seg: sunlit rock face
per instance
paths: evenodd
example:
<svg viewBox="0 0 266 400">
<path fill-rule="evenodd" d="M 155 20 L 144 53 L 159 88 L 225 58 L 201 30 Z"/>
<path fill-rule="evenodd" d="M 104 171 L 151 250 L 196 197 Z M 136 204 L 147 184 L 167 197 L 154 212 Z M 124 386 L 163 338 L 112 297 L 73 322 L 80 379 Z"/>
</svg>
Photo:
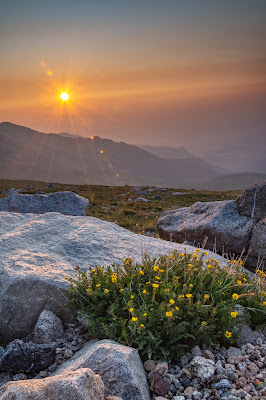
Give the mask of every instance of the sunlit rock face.
<svg viewBox="0 0 266 400">
<path fill-rule="evenodd" d="M 85 216 L 89 205 L 88 199 L 69 191 L 46 194 L 18 194 L 16 190 L 11 189 L 6 197 L 0 199 L 0 211 L 23 213 L 43 214 L 49 212 L 58 212 L 66 215 Z"/>
<path fill-rule="evenodd" d="M 64 276 L 73 276 L 77 263 L 84 272 L 90 266 L 99 265 L 106 266 L 114 263 L 122 264 L 125 257 L 131 257 L 136 261 L 141 261 L 144 253 L 157 257 L 163 254 L 168 254 L 173 250 L 191 253 L 195 251 L 193 247 L 135 234 L 115 224 L 90 217 L 67 216 L 57 213 L 49 213 L 40 215 L 0 212 L 0 326 L 1 332 L 9 341 L 15 338 L 21 338 L 32 331 L 43 309 L 53 312 L 64 321 L 70 321 L 73 314 L 65 306 L 67 299 L 64 291 L 69 285 Z M 211 255 L 224 263 L 224 259 L 216 255 Z"/>
</svg>

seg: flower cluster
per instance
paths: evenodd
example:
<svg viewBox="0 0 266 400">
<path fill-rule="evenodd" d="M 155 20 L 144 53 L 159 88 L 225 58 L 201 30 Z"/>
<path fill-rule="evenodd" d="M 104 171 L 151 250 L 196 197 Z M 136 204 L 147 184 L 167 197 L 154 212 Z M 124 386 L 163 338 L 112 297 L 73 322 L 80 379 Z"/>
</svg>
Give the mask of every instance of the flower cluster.
<svg viewBox="0 0 266 400">
<path fill-rule="evenodd" d="M 71 304 L 75 305 L 80 313 L 86 316 L 91 333 L 101 337 L 107 337 L 135 347 L 146 357 L 169 358 L 170 352 L 172 357 L 176 357 L 193 345 L 212 344 L 219 343 L 228 345 L 235 341 L 237 334 L 234 328 L 241 319 L 236 307 L 239 304 L 245 307 L 247 317 L 253 325 L 265 323 L 266 307 L 265 283 L 266 277 L 261 270 L 251 279 L 249 275 L 241 270 L 242 260 L 232 260 L 222 267 L 215 258 L 211 258 L 204 262 L 203 257 L 209 253 L 198 249 L 192 254 L 174 252 L 167 256 L 163 256 L 157 259 L 145 258 L 142 264 L 135 264 L 132 258 L 125 258 L 122 266 L 97 267 L 91 268 L 88 274 L 84 273 L 77 267 L 77 275 L 75 279 L 67 278 L 70 282 Z"/>
</svg>

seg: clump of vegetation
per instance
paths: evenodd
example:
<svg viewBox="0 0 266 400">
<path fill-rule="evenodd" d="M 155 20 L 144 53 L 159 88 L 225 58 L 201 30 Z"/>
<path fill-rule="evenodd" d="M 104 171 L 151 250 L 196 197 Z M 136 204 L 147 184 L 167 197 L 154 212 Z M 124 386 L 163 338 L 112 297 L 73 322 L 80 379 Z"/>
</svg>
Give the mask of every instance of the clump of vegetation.
<svg viewBox="0 0 266 400">
<path fill-rule="evenodd" d="M 227 266 L 221 266 L 216 259 L 209 259 L 205 268 L 202 256 L 209 254 L 197 250 L 193 254 L 179 253 L 175 251 L 170 255 L 154 259 L 146 257 L 141 264 L 133 262 L 131 258 L 125 258 L 123 266 L 110 266 L 106 269 L 99 267 L 91 268 L 89 272 L 84 274 L 77 265 L 75 278 L 67 278 L 71 284 L 70 289 L 71 299 L 70 304 L 75 306 L 80 314 L 85 316 L 89 324 L 90 333 L 101 338 L 106 337 L 137 348 L 143 357 L 148 358 L 172 360 L 178 357 L 192 346 L 205 344 L 214 345 L 218 343 L 227 345 L 233 344 L 237 336 L 234 328 L 241 318 L 237 311 L 236 304 L 242 305 L 246 310 L 246 317 L 252 325 L 262 324 L 265 320 L 266 308 L 266 294 L 262 289 L 265 285 L 265 274 L 260 270 L 252 279 L 248 273 L 241 272 L 242 260 L 228 261 Z"/>
</svg>

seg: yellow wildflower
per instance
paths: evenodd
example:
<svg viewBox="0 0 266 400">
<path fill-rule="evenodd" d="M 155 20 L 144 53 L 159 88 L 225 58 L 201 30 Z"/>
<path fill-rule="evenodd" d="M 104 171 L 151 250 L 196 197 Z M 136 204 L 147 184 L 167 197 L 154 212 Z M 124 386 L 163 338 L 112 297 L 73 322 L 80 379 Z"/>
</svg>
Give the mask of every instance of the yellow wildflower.
<svg viewBox="0 0 266 400">
<path fill-rule="evenodd" d="M 187 299 L 188 298 L 192 298 L 192 294 L 186 294 Z"/>
<path fill-rule="evenodd" d="M 141 292 L 144 294 L 148 293 L 147 292 L 145 289 Z"/>
<path fill-rule="evenodd" d="M 212 265 L 208 264 L 207 267 L 209 269 L 213 268 L 212 267 Z"/>
<path fill-rule="evenodd" d="M 226 338 L 230 338 L 232 335 L 232 333 L 228 331 L 227 330 L 225 334 Z"/>
<path fill-rule="evenodd" d="M 155 276 L 155 279 L 160 280 L 161 280 L 161 278 L 157 276 Z"/>
<path fill-rule="evenodd" d="M 134 297 L 134 295 L 131 295 L 131 299 L 135 298 Z"/>
<path fill-rule="evenodd" d="M 204 294 L 204 298 L 207 299 L 210 297 L 208 294 Z"/>
<path fill-rule="evenodd" d="M 172 317 L 172 311 L 168 311 L 164 314 L 168 317 Z"/>
<path fill-rule="evenodd" d="M 263 305 L 266 306 L 266 301 L 263 301 Z"/>
<path fill-rule="evenodd" d="M 136 317 L 132 317 L 132 321 L 135 322 L 139 319 Z"/>
<path fill-rule="evenodd" d="M 140 327 L 143 328 L 144 328 L 144 324 L 140 324 Z"/>
<path fill-rule="evenodd" d="M 123 293 L 124 289 L 120 289 L 120 292 Z"/>
<path fill-rule="evenodd" d="M 88 288 L 86 290 L 88 293 L 92 291 L 90 290 L 92 289 Z"/>
<path fill-rule="evenodd" d="M 193 267 L 193 264 L 188 264 L 189 267 Z"/>
<path fill-rule="evenodd" d="M 159 270 L 159 268 L 160 267 L 156 266 L 153 268 L 155 272 Z"/>
<path fill-rule="evenodd" d="M 205 255 L 208 255 L 208 253 L 209 252 L 205 251 Z"/>
<path fill-rule="evenodd" d="M 231 312 L 230 316 L 231 314 L 231 317 L 236 318 L 238 314 L 237 310 L 236 312 Z"/>
<path fill-rule="evenodd" d="M 168 293 L 170 290 L 171 289 L 164 289 L 164 292 Z"/>
<path fill-rule="evenodd" d="M 202 324 L 204 326 L 206 326 L 207 322 L 205 321 L 203 321 Z"/>
<path fill-rule="evenodd" d="M 151 285 L 154 287 L 152 288 L 158 288 L 159 286 L 159 285 L 155 283 Z"/>
<path fill-rule="evenodd" d="M 235 301 L 236 300 L 239 298 L 239 295 L 235 293 L 232 295 L 232 297 Z"/>
<path fill-rule="evenodd" d="M 143 317 L 146 317 L 147 315 L 146 311 L 143 315 Z"/>
<path fill-rule="evenodd" d="M 237 284 L 242 285 L 242 281 L 241 280 L 237 280 Z"/>
<path fill-rule="evenodd" d="M 91 272 L 95 272 L 95 269 L 92 269 Z"/>
<path fill-rule="evenodd" d="M 170 304 L 174 305 L 175 303 L 176 302 L 172 299 L 169 300 Z"/>
<path fill-rule="evenodd" d="M 189 284 L 189 287 L 193 287 L 194 285 L 193 284 Z"/>
<path fill-rule="evenodd" d="M 102 285 L 100 283 L 96 285 L 96 287 L 100 287 Z"/>
<path fill-rule="evenodd" d="M 65 276 L 64 280 L 65 278 L 65 281 L 68 277 L 69 276 Z"/>
<path fill-rule="evenodd" d="M 144 272 L 141 270 L 139 271 L 140 275 L 144 275 Z"/>
<path fill-rule="evenodd" d="M 148 284 L 146 285 L 150 284 L 150 281 L 149 281 L 145 283 Z"/>
<path fill-rule="evenodd" d="M 131 307 L 129 310 L 130 313 L 131 311 L 131 314 L 134 310 L 135 309 Z"/>
<path fill-rule="evenodd" d="M 107 288 L 103 291 L 106 293 L 109 293 L 109 290 Z"/>
<path fill-rule="evenodd" d="M 177 306 L 175 307 L 176 311 L 179 311 L 179 307 Z"/>
<path fill-rule="evenodd" d="M 180 295 L 178 296 L 180 299 L 186 297 L 184 295 Z"/>
<path fill-rule="evenodd" d="M 162 273 L 165 271 L 163 269 L 159 269 L 159 272 Z"/>
</svg>

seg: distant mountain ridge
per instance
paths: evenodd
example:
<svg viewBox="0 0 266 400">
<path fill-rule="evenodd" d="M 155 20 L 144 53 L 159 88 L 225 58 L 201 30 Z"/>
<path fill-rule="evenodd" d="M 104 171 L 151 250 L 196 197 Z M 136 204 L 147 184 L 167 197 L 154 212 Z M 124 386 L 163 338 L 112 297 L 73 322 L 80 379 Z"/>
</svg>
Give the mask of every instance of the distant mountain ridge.
<svg viewBox="0 0 266 400">
<path fill-rule="evenodd" d="M 143 145 L 135 144 L 135 146 L 147 151 L 162 158 L 169 159 L 184 159 L 194 157 L 196 157 L 193 153 L 189 152 L 186 148 L 182 147 L 178 147 L 160 146 Z"/>
<path fill-rule="evenodd" d="M 163 159 L 137 147 L 122 142 L 118 143 L 108 139 L 102 139 L 96 136 L 92 139 L 80 137 L 64 136 L 52 133 L 47 134 L 3 121 L 0 125 L 0 178 L 7 179 L 24 179 L 66 183 L 87 184 L 122 185 L 126 184 L 133 185 L 152 185 L 176 187 L 180 187 L 185 184 L 194 184 L 218 176 L 217 171 L 211 166 L 196 158 L 182 159 Z"/>
</svg>

